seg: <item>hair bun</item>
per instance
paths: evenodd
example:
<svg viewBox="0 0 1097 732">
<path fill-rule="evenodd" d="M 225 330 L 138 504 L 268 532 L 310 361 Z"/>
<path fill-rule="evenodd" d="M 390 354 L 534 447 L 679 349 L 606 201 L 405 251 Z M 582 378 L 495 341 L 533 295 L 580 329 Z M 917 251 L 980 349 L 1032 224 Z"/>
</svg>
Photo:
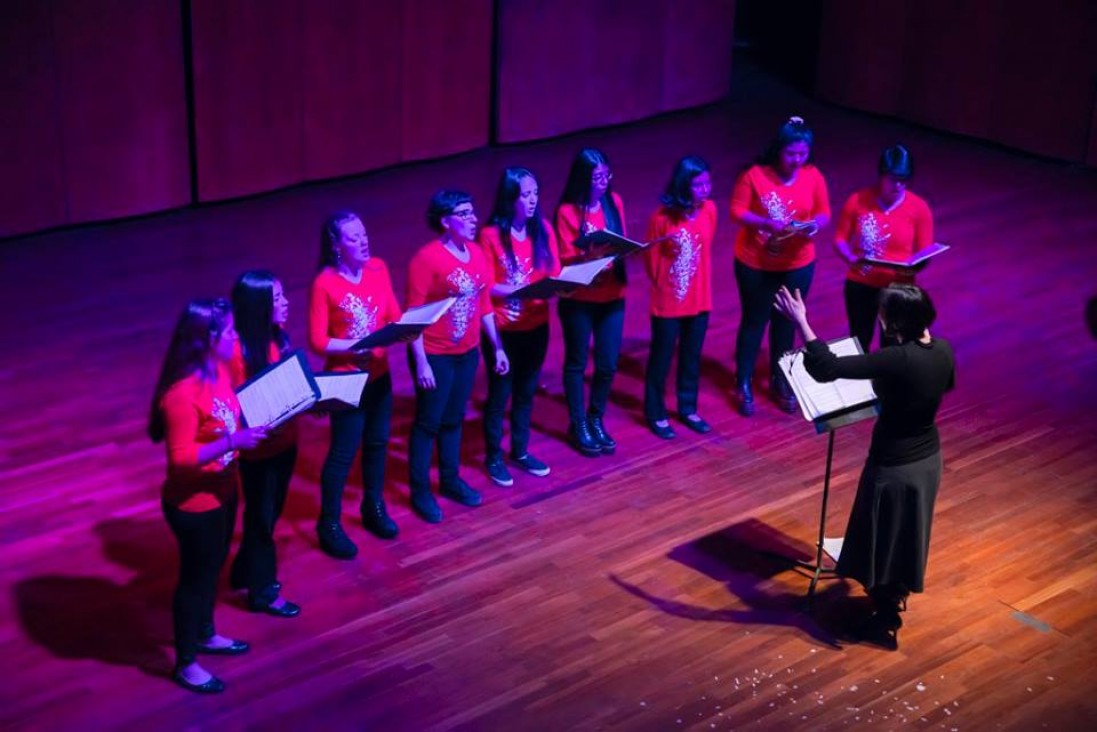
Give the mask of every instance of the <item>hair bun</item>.
<svg viewBox="0 0 1097 732">
<path fill-rule="evenodd" d="M 787 121 L 788 124 L 801 125 L 805 124 L 805 120 L 799 116 L 790 116 Z"/>
</svg>

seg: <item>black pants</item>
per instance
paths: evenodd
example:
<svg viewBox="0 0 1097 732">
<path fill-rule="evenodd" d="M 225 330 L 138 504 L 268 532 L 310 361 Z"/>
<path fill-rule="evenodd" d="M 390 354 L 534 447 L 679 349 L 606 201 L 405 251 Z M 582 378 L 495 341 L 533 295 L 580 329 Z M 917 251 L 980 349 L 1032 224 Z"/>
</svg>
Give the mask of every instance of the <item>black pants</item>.
<svg viewBox="0 0 1097 732">
<path fill-rule="evenodd" d="M 416 387 L 416 401 L 415 414 L 409 441 L 409 485 L 412 493 L 429 491 L 431 454 L 433 446 L 437 440 L 439 464 L 439 478 L 441 486 L 453 486 L 458 479 L 463 425 L 467 404 L 471 394 L 479 361 L 479 351 L 473 348 L 463 354 L 449 355 L 426 354 L 436 382 L 436 389 L 427 390 Z M 417 379 L 416 361 L 409 350 L 412 376 Z"/>
<path fill-rule="evenodd" d="M 184 667 L 196 661 L 197 645 L 215 634 L 213 612 L 218 579 L 228 553 L 236 515 L 236 496 L 230 502 L 218 509 L 202 512 L 183 511 L 167 503 L 162 504 L 164 515 L 179 545 L 180 554 L 178 582 L 173 597 L 173 625 L 177 667 Z"/>
<path fill-rule="evenodd" d="M 345 483 L 355 456 L 361 448 L 361 467 L 363 487 L 363 503 L 382 499 L 385 476 L 385 459 L 389 440 L 393 399 L 391 375 L 387 373 L 375 379 L 367 380 L 358 409 L 331 413 L 331 430 L 330 446 L 321 471 L 321 521 L 340 521 Z"/>
<path fill-rule="evenodd" d="M 247 588 L 249 603 L 253 608 L 264 607 L 277 599 L 279 592 L 275 585 L 277 578 L 276 549 L 274 539 L 274 527 L 283 510 L 298 451 L 297 446 L 293 446 L 271 457 L 259 460 L 241 460 L 240 465 L 244 498 L 243 529 L 241 544 L 231 567 L 232 586 Z"/>
<path fill-rule="evenodd" d="M 645 377 L 644 413 L 648 423 L 668 419 L 664 396 L 665 386 L 676 345 L 678 355 L 676 387 L 678 413 L 683 416 L 696 413 L 699 389 L 701 354 L 709 320 L 709 312 L 703 312 L 693 316 L 670 318 L 651 316 L 651 341 Z"/>
<path fill-rule="evenodd" d="M 565 351 L 563 381 L 570 417 L 573 422 L 584 420 L 587 414 L 600 417 L 605 413 L 622 343 L 625 311 L 624 298 L 602 303 L 593 303 L 561 298 L 557 307 L 564 335 Z M 594 372 L 592 380 L 589 408 L 584 405 L 584 377 L 592 335 L 594 346 Z"/>
<path fill-rule="evenodd" d="M 792 349 L 795 331 L 792 321 L 779 313 L 774 307 L 776 293 L 783 284 L 790 292 L 798 288 L 805 299 L 812 281 L 815 266 L 814 262 L 794 270 L 774 272 L 755 269 L 735 260 L 734 270 L 741 303 L 741 318 L 736 340 L 736 358 L 737 382 L 742 383 L 752 380 L 757 358 L 767 325 L 769 325 L 770 367 L 771 379 L 780 378 L 779 359 L 787 351 Z"/>
<path fill-rule="evenodd" d="M 502 459 L 503 422 L 508 400 L 512 399 L 510 426 L 512 457 L 524 457 L 528 451 L 533 402 L 549 343 L 549 327 L 547 323 L 536 328 L 522 331 L 499 331 L 511 367 L 506 375 L 495 375 L 495 351 L 486 336 L 481 342 L 488 379 L 488 391 L 485 405 L 483 426 L 486 461 L 491 462 Z"/>
<path fill-rule="evenodd" d="M 865 353 L 869 352 L 878 320 L 880 294 L 883 289 L 848 280 L 845 281 L 844 296 L 850 334 L 858 339 Z M 881 347 L 898 344 L 896 340 L 886 335 L 881 328 L 880 337 Z"/>
</svg>

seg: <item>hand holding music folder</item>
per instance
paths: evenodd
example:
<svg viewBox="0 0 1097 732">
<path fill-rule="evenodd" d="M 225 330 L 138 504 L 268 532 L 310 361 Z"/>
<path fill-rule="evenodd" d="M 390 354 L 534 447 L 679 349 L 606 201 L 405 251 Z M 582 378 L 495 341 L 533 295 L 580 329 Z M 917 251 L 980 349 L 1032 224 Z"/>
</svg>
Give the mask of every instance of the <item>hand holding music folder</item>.
<svg viewBox="0 0 1097 732">
<path fill-rule="evenodd" d="M 438 321 L 456 302 L 457 297 L 451 297 L 408 309 L 398 321 L 389 324 L 356 342 L 349 350 L 355 351 L 388 346 L 401 341 L 413 340 L 424 330 Z"/>
<path fill-rule="evenodd" d="M 245 422 L 252 427 L 262 426 L 277 427 L 302 412 L 318 407 L 328 410 L 345 409 L 358 406 L 368 375 L 362 371 L 314 376 L 303 352 L 299 350 L 260 372 L 237 390 L 237 396 Z"/>
<path fill-rule="evenodd" d="M 605 270 L 613 262 L 614 257 L 608 256 L 602 258 L 565 266 L 556 276 L 545 278 L 529 284 L 511 293 L 507 298 L 528 299 L 545 299 L 552 296 L 581 287 L 589 286 L 598 274 Z"/>
<path fill-rule="evenodd" d="M 903 260 L 894 260 L 868 255 L 864 257 L 865 261 L 875 264 L 903 268 L 915 268 L 932 258 L 950 249 L 950 245 L 935 243 L 913 254 L 910 258 Z"/>
<path fill-rule="evenodd" d="M 778 363 L 783 374 L 795 393 L 805 419 L 811 421 L 827 419 L 838 414 L 872 405 L 877 399 L 870 379 L 839 379 L 829 382 L 817 382 L 807 371 L 803 362 L 803 351 L 797 350 L 783 354 Z M 858 355 L 864 353 L 857 338 L 849 337 L 828 342 L 829 349 L 837 356 Z"/>
</svg>

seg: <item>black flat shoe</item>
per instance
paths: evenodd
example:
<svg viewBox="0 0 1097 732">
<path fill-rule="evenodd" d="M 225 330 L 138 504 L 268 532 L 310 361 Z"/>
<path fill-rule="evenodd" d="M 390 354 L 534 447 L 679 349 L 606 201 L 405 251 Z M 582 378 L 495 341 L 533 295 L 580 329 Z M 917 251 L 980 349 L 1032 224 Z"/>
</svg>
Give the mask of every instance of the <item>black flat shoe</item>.
<svg viewBox="0 0 1097 732">
<path fill-rule="evenodd" d="M 241 655 L 247 652 L 251 648 L 247 642 L 239 640 L 234 640 L 229 646 L 219 647 L 212 647 L 199 644 L 196 649 L 198 653 L 210 655 L 219 655 L 232 656 Z"/>
<path fill-rule="evenodd" d="M 738 404 L 738 411 L 741 416 L 746 417 L 752 417 L 755 413 L 755 402 L 750 382 L 745 382 L 738 385 L 736 396 Z"/>
<path fill-rule="evenodd" d="M 175 672 L 172 677 L 173 681 L 183 688 L 194 693 L 205 694 L 214 694 L 223 692 L 225 688 L 224 682 L 214 676 L 202 684 L 195 684 L 185 679 L 180 672 Z"/>
<path fill-rule="evenodd" d="M 270 605 L 255 607 L 251 608 L 253 612 L 264 613 L 277 617 L 290 618 L 298 616 L 301 612 L 301 607 L 295 603 L 287 601 L 282 606 L 278 607 Z"/>
<path fill-rule="evenodd" d="M 649 427 L 653 434 L 662 439 L 667 440 L 675 438 L 676 434 L 669 424 L 660 427 L 656 422 L 649 422 Z"/>
<path fill-rule="evenodd" d="M 708 434 L 712 429 L 710 425 L 695 413 L 690 415 L 684 415 L 680 418 L 683 424 L 693 431 L 700 434 Z"/>
</svg>

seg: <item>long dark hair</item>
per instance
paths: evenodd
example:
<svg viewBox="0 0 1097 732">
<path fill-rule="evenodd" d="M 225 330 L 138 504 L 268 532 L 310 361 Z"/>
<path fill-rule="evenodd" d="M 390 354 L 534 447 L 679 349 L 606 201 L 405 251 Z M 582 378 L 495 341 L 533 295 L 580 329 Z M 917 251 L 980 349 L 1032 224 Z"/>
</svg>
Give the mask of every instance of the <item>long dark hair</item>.
<svg viewBox="0 0 1097 732">
<path fill-rule="evenodd" d="M 490 223 L 498 228 L 500 241 L 511 269 L 516 269 L 518 265 L 514 252 L 511 234 L 515 205 L 521 195 L 521 181 L 528 178 L 536 183 L 537 179 L 529 169 L 513 167 L 504 170 L 500 178 L 495 197 Z M 526 220 L 527 237 L 532 245 L 534 269 L 549 271 L 554 266 L 553 257 L 548 242 L 548 234 L 543 225 L 539 202 L 533 214 Z"/>
<path fill-rule="evenodd" d="M 937 313 L 931 299 L 926 291 L 914 285 L 895 283 L 883 289 L 880 294 L 880 311 L 883 317 L 886 332 L 890 335 L 899 335 L 906 342 L 918 340 L 935 321 Z"/>
<path fill-rule="evenodd" d="M 780 127 L 777 133 L 765 149 L 755 160 L 755 164 L 776 168 L 779 162 L 781 151 L 790 145 L 797 142 L 803 142 L 807 144 L 809 151 L 807 163 L 814 162 L 814 133 L 801 117 L 792 116 Z"/>
<path fill-rule="evenodd" d="M 692 184 L 695 178 L 710 170 L 708 163 L 698 156 L 686 156 L 679 160 L 673 170 L 664 192 L 660 199 L 661 204 L 666 208 L 673 218 L 678 219 L 684 218 L 687 213 L 693 209 L 694 203 Z"/>
<path fill-rule="evenodd" d="M 326 267 L 336 268 L 338 261 L 335 248 L 342 235 L 341 230 L 342 225 L 352 220 L 360 219 L 355 213 L 346 210 L 336 212 L 327 217 L 321 228 L 318 264 L 317 271 L 322 270 Z"/>
<path fill-rule="evenodd" d="M 559 205 L 570 204 L 575 205 L 580 214 L 579 225 L 579 234 L 581 239 L 586 221 L 588 206 L 594 203 L 590 198 L 592 178 L 595 169 L 600 165 L 609 166 L 609 161 L 601 151 L 593 148 L 584 148 L 578 152 L 572 162 Z M 612 196 L 612 181 L 610 181 L 605 192 L 600 201 L 605 219 L 606 229 L 617 234 L 624 234 L 621 216 Z M 613 266 L 613 271 L 620 281 L 624 282 L 626 278 L 623 260 L 618 259 Z M 556 210 L 556 219 L 558 224 L 560 206 Z"/>
<path fill-rule="evenodd" d="M 152 397 L 147 432 L 154 443 L 165 439 L 165 422 L 160 403 L 164 395 L 173 385 L 192 373 L 202 368 L 208 359 L 215 339 L 224 329 L 232 312 L 230 304 L 225 298 L 192 300 L 184 309 L 176 323 L 170 343 L 165 355 L 157 384 Z"/>
<path fill-rule="evenodd" d="M 239 277 L 232 290 L 231 296 L 234 318 L 244 360 L 246 378 L 252 377 L 270 364 L 269 351 L 272 342 L 276 345 L 280 354 L 290 346 L 288 336 L 280 325 L 273 323 L 273 299 L 274 285 L 277 279 L 271 272 L 263 270 L 247 271 Z"/>
</svg>

